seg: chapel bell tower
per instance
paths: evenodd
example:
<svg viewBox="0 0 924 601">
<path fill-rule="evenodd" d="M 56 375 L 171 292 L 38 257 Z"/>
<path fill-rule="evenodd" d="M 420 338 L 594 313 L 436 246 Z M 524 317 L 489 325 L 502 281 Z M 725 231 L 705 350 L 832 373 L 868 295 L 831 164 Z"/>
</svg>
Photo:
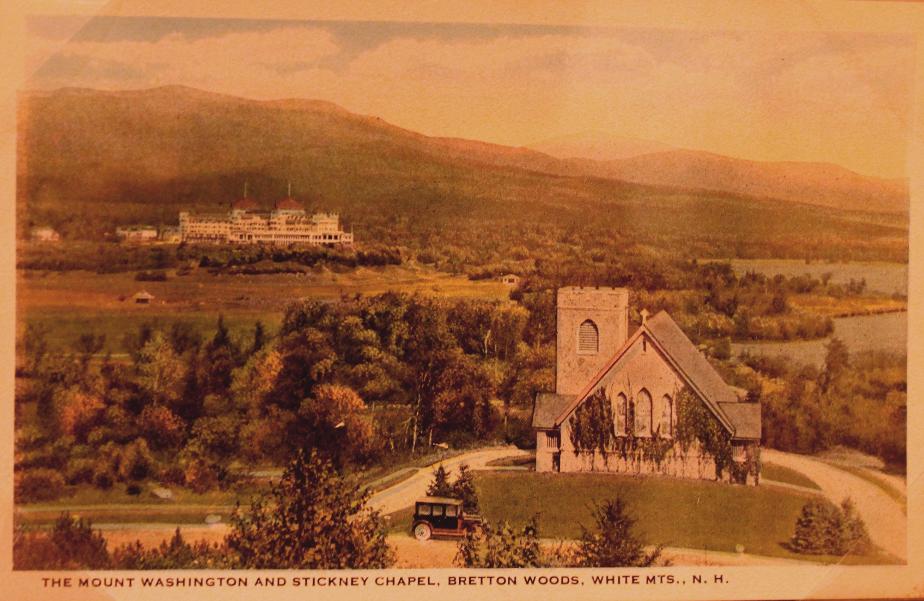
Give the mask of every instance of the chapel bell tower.
<svg viewBox="0 0 924 601">
<path fill-rule="evenodd" d="M 582 287 L 567 287 L 558 289 L 557 296 L 556 394 L 564 395 L 578 394 L 626 341 L 628 337 L 628 290 L 624 288 Z"/>
</svg>

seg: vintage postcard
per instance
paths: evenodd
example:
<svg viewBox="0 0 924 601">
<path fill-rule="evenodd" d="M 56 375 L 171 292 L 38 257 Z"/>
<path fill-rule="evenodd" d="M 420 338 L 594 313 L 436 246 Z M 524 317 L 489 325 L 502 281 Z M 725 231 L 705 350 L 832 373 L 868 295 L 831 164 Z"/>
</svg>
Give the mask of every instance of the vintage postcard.
<svg viewBox="0 0 924 601">
<path fill-rule="evenodd" d="M 915 3 L 843 2 L 508 2 L 372 4 L 60 1 L 26 3 L 4 9 L 4 317 L 2 567 L 3 599 L 304 598 L 786 598 L 924 596 L 921 384 L 922 328 L 920 167 L 924 7 Z"/>
</svg>

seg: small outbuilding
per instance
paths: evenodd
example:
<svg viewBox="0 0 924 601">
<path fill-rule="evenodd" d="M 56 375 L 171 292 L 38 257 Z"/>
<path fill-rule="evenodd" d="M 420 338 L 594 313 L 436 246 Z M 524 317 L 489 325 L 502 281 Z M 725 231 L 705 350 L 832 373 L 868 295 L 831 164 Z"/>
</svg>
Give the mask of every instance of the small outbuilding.
<svg viewBox="0 0 924 601">
<path fill-rule="evenodd" d="M 60 241 L 60 236 L 58 232 L 52 228 L 47 226 L 32 227 L 31 233 L 31 240 L 34 242 L 56 242 Z"/>
<path fill-rule="evenodd" d="M 141 291 L 133 295 L 132 299 L 135 304 L 144 305 L 149 305 L 156 298 L 152 294 L 146 291 Z"/>
<path fill-rule="evenodd" d="M 520 276 L 513 274 L 507 274 L 500 277 L 500 281 L 506 285 L 513 286 L 517 286 L 520 284 L 521 280 Z"/>
</svg>

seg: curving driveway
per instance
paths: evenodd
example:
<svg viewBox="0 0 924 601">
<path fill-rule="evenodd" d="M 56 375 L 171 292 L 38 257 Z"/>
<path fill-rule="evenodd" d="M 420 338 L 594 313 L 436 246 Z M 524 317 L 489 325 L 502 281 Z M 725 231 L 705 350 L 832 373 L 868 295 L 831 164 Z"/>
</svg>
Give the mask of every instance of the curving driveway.
<svg viewBox="0 0 924 601">
<path fill-rule="evenodd" d="M 880 488 L 860 477 L 817 459 L 808 456 L 786 453 L 766 448 L 761 450 L 762 458 L 769 462 L 801 472 L 816 483 L 821 489 L 823 494 L 834 503 L 838 504 L 849 496 L 866 525 L 873 543 L 902 561 L 907 561 L 907 519 L 901 505 Z"/>
<path fill-rule="evenodd" d="M 380 511 L 384 514 L 390 513 L 413 505 L 416 499 L 426 495 L 426 490 L 433 477 L 433 472 L 440 463 L 448 470 L 452 471 L 451 477 L 455 476 L 458 466 L 464 463 L 473 469 L 484 468 L 487 462 L 497 459 L 523 453 L 514 446 L 492 448 L 480 449 L 444 460 L 419 469 L 413 476 L 373 495 L 370 499 L 369 506 Z"/>
</svg>

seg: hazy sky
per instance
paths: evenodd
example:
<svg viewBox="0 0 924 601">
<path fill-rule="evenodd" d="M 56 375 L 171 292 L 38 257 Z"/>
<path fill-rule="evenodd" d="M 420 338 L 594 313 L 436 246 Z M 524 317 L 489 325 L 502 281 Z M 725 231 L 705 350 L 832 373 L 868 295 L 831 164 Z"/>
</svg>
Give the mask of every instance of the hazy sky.
<svg viewBox="0 0 924 601">
<path fill-rule="evenodd" d="M 256 99 L 297 97 L 330 100 L 354 112 L 375 115 L 397 125 L 431 135 L 455 136 L 521 146 L 560 135 L 596 131 L 759 160 L 831 161 L 868 175 L 904 176 L 913 84 L 914 46 L 911 37 L 878 34 L 713 32 L 507 25 L 280 21 L 98 17 L 88 21 L 58 17 L 35 17 L 30 22 L 30 88 L 43 89 L 73 86 L 109 89 L 135 89 L 176 83 Z"/>
</svg>

